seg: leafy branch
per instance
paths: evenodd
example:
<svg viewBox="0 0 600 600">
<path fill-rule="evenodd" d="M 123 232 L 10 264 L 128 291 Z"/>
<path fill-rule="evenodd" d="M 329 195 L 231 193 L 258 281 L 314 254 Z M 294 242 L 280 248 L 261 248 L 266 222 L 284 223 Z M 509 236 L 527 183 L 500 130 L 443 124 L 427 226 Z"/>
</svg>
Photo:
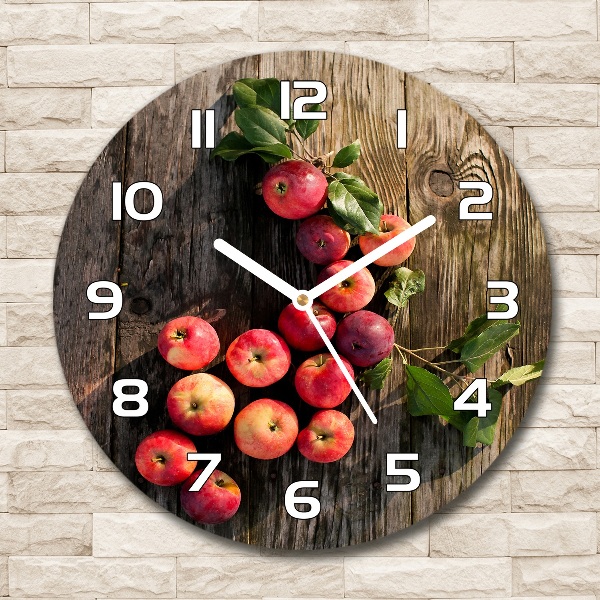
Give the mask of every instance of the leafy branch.
<svg viewBox="0 0 600 600">
<path fill-rule="evenodd" d="M 227 161 L 234 161 L 245 155 L 257 155 L 269 165 L 284 160 L 295 159 L 307 161 L 322 170 L 328 181 L 328 196 L 327 209 L 337 225 L 354 235 L 378 232 L 383 206 L 377 194 L 359 178 L 348 173 L 331 171 L 351 166 L 361 154 L 360 141 L 356 140 L 349 145 L 321 156 L 315 156 L 308 149 L 305 141 L 317 131 L 322 120 L 309 118 L 284 120 L 280 118 L 281 102 L 281 82 L 275 78 L 256 79 L 246 78 L 235 82 L 231 90 L 237 106 L 234 112 L 234 119 L 239 130 L 225 135 L 211 153 L 211 158 L 219 157 Z M 306 108 L 305 113 L 321 111 L 321 104 L 313 104 Z"/>
<path fill-rule="evenodd" d="M 408 411 L 414 417 L 437 416 L 463 433 L 463 445 L 473 447 L 478 444 L 491 445 L 494 439 L 495 431 L 502 404 L 503 397 L 511 387 L 522 385 L 541 376 L 545 360 L 533 364 L 509 369 L 491 382 L 469 375 L 460 375 L 447 369 L 443 365 L 462 365 L 468 373 L 473 373 L 505 347 L 512 338 L 519 334 L 520 322 L 510 323 L 506 320 L 488 319 L 486 314 L 473 320 L 466 329 L 464 335 L 441 347 L 412 349 L 395 344 L 395 348 L 400 353 L 406 374 L 406 389 L 408 400 Z M 383 389 L 385 377 L 391 372 L 392 363 L 389 358 L 361 374 L 361 380 L 373 389 Z M 432 350 L 449 350 L 459 356 L 456 360 L 430 361 L 420 354 Z M 456 385 L 460 390 L 464 401 L 459 408 L 455 408 L 456 400 L 449 391 Z M 424 366 L 409 365 L 409 358 L 417 360 Z M 479 416 L 480 406 L 486 406 L 485 415 Z M 453 383 L 446 386 L 445 379 L 450 379 Z M 485 381 L 485 385 L 478 386 L 478 381 Z"/>
</svg>

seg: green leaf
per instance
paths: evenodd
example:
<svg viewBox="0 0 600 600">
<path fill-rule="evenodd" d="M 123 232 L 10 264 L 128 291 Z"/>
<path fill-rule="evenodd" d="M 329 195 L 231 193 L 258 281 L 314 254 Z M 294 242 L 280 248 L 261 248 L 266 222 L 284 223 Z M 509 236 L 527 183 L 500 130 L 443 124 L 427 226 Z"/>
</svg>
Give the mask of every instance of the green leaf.
<svg viewBox="0 0 600 600">
<path fill-rule="evenodd" d="M 384 381 L 390 373 L 392 369 L 392 360 L 389 358 L 385 358 L 372 368 L 366 370 L 360 375 L 360 380 L 368 385 L 372 389 L 380 390 L 383 389 Z"/>
<path fill-rule="evenodd" d="M 270 110 L 263 107 L 249 107 L 237 109 L 234 114 L 236 123 L 243 133 L 248 141 L 254 146 L 268 146 L 281 143 L 286 144 L 286 127 L 284 122 L 274 113 Z"/>
<path fill-rule="evenodd" d="M 484 418 L 478 418 L 478 426 L 477 441 L 487 445 L 492 445 L 494 438 L 495 430 L 502 403 L 502 394 L 496 390 L 491 388 L 487 388 L 487 400 L 492 404 L 492 408 Z"/>
<path fill-rule="evenodd" d="M 218 156 L 228 161 L 233 161 L 246 154 L 255 153 L 262 157 L 267 163 L 276 162 L 284 158 L 291 158 L 292 154 L 290 148 L 284 144 L 278 144 L 256 147 L 251 144 L 245 137 L 236 132 L 231 132 L 225 136 L 211 153 L 211 158 Z"/>
<path fill-rule="evenodd" d="M 496 390 L 491 388 L 487 388 L 487 401 L 491 403 L 492 407 L 486 416 L 481 418 L 475 416 L 468 420 L 464 425 L 462 429 L 463 433 L 463 445 L 473 447 L 479 442 L 486 445 L 491 445 L 493 442 L 497 423 L 502 403 L 502 394 Z"/>
<path fill-rule="evenodd" d="M 410 414 L 414 416 L 431 415 L 450 415 L 454 412 L 453 407 L 453 400 L 448 389 L 441 379 L 423 368 L 407 365 L 405 365 L 407 376 L 408 409 Z"/>
<path fill-rule="evenodd" d="M 479 442 L 486 445 L 492 445 L 496 426 L 502 403 L 502 395 L 496 390 L 488 387 L 486 391 L 487 400 L 492 406 L 485 417 L 470 417 L 464 412 L 455 411 L 455 414 L 450 418 L 443 417 L 451 424 L 463 432 L 463 445 L 470 447 L 474 447 Z M 477 399 L 477 393 L 473 396 Z"/>
<path fill-rule="evenodd" d="M 338 168 L 344 168 L 350 165 L 357 160 L 360 155 L 360 143 L 358 139 L 350 145 L 343 147 L 335 156 L 332 166 Z"/>
<path fill-rule="evenodd" d="M 405 267 L 400 267 L 394 271 L 394 275 L 391 281 L 388 289 L 384 294 L 388 301 L 392 304 L 399 307 L 406 307 L 411 296 L 424 291 L 425 287 L 425 275 L 423 271 L 419 270 L 413 271 Z"/>
<path fill-rule="evenodd" d="M 545 360 L 542 360 L 531 365 L 526 365 L 508 370 L 492 383 L 492 387 L 497 388 L 507 384 L 511 384 L 515 386 L 519 386 L 529 381 L 540 377 L 544 367 Z"/>
<path fill-rule="evenodd" d="M 441 379 L 425 369 L 406 365 L 407 379 L 408 411 L 413 416 L 434 415 L 440 417 L 463 433 L 463 445 L 473 447 L 479 442 L 490 446 L 493 442 L 496 426 L 502 403 L 502 395 L 498 390 L 488 387 L 486 391 L 488 401 L 493 406 L 484 418 L 470 417 L 463 411 L 454 411 L 454 401 L 448 389 Z"/>
<path fill-rule="evenodd" d="M 478 425 L 479 417 L 472 417 L 466 424 L 462 429 L 463 437 L 463 445 L 470 447 L 475 447 L 477 442 Z"/>
<path fill-rule="evenodd" d="M 305 140 L 313 134 L 317 129 L 322 120 L 316 119 L 297 119 L 294 123 L 296 129 L 302 138 Z M 315 112 L 321 110 L 321 104 L 310 105 L 306 112 Z"/>
<path fill-rule="evenodd" d="M 447 348 L 456 353 L 460 354 L 465 344 L 474 339 L 484 331 L 495 323 L 506 323 L 509 321 L 503 320 L 492 320 L 487 318 L 487 314 L 485 314 L 475 319 L 468 325 L 464 335 L 452 341 L 448 344 Z"/>
<path fill-rule="evenodd" d="M 232 161 L 252 150 L 253 146 L 247 139 L 237 132 L 231 132 L 221 139 L 217 146 L 211 151 L 211 158 L 218 156 L 228 161 Z"/>
<path fill-rule="evenodd" d="M 379 228 L 380 218 L 383 210 L 383 206 L 376 193 L 369 189 L 359 178 L 349 175 L 336 173 L 330 181 L 328 189 L 328 210 L 337 225 L 354 234 L 362 234 L 366 232 L 377 233 Z"/>
<path fill-rule="evenodd" d="M 255 79 L 251 78 L 247 78 L 236 81 L 233 86 L 233 93 L 235 101 L 240 108 L 244 108 L 260 106 L 267 108 L 279 115 L 280 111 L 280 105 L 281 85 L 279 80 L 275 78 Z"/>
<path fill-rule="evenodd" d="M 478 369 L 510 340 L 519 333 L 520 327 L 520 323 L 508 323 L 495 321 L 492 325 L 483 330 L 477 337 L 469 340 L 463 347 L 461 351 L 460 359 L 470 373 Z"/>
</svg>

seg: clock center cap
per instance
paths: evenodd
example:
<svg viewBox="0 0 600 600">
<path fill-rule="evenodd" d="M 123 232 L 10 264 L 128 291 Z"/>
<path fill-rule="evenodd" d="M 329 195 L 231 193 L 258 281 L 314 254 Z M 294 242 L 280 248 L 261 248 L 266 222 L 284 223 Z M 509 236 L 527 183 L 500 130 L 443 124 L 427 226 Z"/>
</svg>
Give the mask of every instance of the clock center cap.
<svg viewBox="0 0 600 600">
<path fill-rule="evenodd" d="M 299 310 L 305 311 L 309 309 L 312 305 L 312 301 L 308 294 L 305 290 L 300 290 L 297 298 L 293 302 L 294 307 Z"/>
</svg>

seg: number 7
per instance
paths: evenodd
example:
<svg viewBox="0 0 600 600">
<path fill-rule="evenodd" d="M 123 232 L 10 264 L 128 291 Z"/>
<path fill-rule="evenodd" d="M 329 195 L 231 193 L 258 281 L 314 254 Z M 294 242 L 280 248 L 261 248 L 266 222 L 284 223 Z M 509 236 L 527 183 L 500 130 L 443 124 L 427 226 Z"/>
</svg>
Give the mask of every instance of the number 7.
<svg viewBox="0 0 600 600">
<path fill-rule="evenodd" d="M 213 473 L 220 461 L 222 455 L 219 453 L 188 453 L 187 457 L 189 461 L 199 461 L 208 460 L 209 463 L 200 474 L 196 480 L 189 489 L 189 491 L 194 492 L 199 491 Z"/>
</svg>

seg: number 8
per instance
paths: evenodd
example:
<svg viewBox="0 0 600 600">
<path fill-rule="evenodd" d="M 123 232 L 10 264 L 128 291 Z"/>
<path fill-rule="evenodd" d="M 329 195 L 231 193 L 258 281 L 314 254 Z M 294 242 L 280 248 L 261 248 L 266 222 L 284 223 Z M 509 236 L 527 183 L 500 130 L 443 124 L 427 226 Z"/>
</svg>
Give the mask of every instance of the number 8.
<svg viewBox="0 0 600 600">
<path fill-rule="evenodd" d="M 123 379 L 115 382 L 113 386 L 113 392 L 116 397 L 113 403 L 113 411 L 117 416 L 126 417 L 131 417 L 144 416 L 148 411 L 148 402 L 145 397 L 148 392 L 148 386 L 145 381 L 138 379 Z M 134 409 L 124 409 L 123 404 L 127 401 L 138 402 L 138 408 Z M 124 394 L 123 389 L 128 386 L 138 387 L 138 392 L 131 394 Z"/>
</svg>

